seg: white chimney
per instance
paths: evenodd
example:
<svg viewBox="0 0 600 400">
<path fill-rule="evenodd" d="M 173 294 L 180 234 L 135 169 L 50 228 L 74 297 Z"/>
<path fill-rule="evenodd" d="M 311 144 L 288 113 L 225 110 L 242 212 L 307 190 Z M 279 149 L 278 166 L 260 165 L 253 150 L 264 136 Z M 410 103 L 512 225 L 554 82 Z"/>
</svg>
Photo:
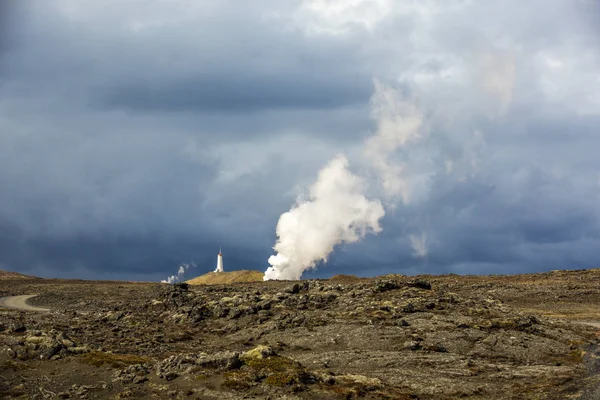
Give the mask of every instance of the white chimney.
<svg viewBox="0 0 600 400">
<path fill-rule="evenodd" d="M 223 259 L 221 251 L 221 248 L 217 257 L 217 266 L 214 272 L 223 272 Z"/>
</svg>

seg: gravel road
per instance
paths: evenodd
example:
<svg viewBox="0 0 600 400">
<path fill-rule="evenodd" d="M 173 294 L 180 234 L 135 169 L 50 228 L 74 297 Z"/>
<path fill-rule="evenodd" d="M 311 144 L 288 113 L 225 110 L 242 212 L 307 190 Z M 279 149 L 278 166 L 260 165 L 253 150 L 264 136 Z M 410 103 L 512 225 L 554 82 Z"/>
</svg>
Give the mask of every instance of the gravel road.
<svg viewBox="0 0 600 400">
<path fill-rule="evenodd" d="M 51 310 L 44 308 L 32 306 L 27 303 L 27 300 L 36 296 L 37 295 L 20 295 L 18 296 L 12 296 L 4 297 L 0 298 L 0 307 L 20 310 L 27 311 L 46 312 Z"/>
</svg>

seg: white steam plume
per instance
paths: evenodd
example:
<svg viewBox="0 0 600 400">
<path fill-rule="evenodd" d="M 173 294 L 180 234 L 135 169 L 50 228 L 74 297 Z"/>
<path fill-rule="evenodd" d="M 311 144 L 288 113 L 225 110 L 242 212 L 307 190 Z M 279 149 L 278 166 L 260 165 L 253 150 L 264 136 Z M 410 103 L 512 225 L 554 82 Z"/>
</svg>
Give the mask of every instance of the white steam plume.
<svg viewBox="0 0 600 400">
<path fill-rule="evenodd" d="M 368 160 L 377 174 L 386 195 L 393 199 L 400 196 L 405 204 L 410 200 L 410 183 L 404 166 L 392 160 L 392 156 L 401 148 L 420 139 L 425 135 L 422 111 L 411 102 L 406 100 L 397 90 L 374 80 L 375 91 L 371 98 L 371 113 L 378 126 L 374 135 L 368 138 L 365 144 L 365 153 Z"/>
<path fill-rule="evenodd" d="M 325 261 L 335 245 L 345 242 L 350 243 L 357 242 L 369 232 L 377 233 L 381 231 L 379 221 L 385 214 L 383 207 L 378 200 L 369 200 L 364 196 L 365 186 L 364 180 L 348 171 L 348 160 L 343 156 L 338 156 L 320 171 L 317 181 L 311 188 L 308 201 L 299 202 L 289 211 L 281 215 L 276 230 L 278 240 L 274 247 L 277 254 L 270 257 L 268 261 L 271 266 L 265 273 L 264 279 L 298 280 L 306 269 L 313 268 L 318 261 Z"/>
<path fill-rule="evenodd" d="M 186 271 L 191 267 L 195 268 L 197 264 L 193 263 L 184 263 L 179 266 L 177 274 L 167 277 L 167 279 L 161 280 L 161 283 L 166 283 L 173 284 L 182 281 Z"/>
<path fill-rule="evenodd" d="M 278 238 L 274 248 L 277 254 L 270 257 L 268 261 L 270 266 L 265 273 L 264 279 L 298 280 L 307 269 L 314 268 L 317 262 L 325 261 L 337 244 L 357 242 L 368 233 L 378 233 L 382 230 L 378 222 L 386 214 L 379 199 L 370 200 L 365 197 L 366 184 L 363 179 L 351 173 L 348 168 L 348 160 L 341 154 L 320 171 L 317 181 L 313 184 L 307 201 L 298 200 L 297 204 L 289 211 L 280 216 L 276 230 Z M 409 178 L 404 170 L 404 166 L 391 160 L 393 153 L 410 143 L 418 140 L 425 134 L 423 126 L 423 116 L 420 110 L 410 102 L 405 100 L 397 91 L 375 80 L 375 91 L 371 99 L 372 115 L 377 124 L 376 133 L 365 142 L 365 151 L 366 157 L 380 181 L 387 196 L 393 200 L 400 196 L 404 202 L 408 202 L 411 187 Z"/>
</svg>

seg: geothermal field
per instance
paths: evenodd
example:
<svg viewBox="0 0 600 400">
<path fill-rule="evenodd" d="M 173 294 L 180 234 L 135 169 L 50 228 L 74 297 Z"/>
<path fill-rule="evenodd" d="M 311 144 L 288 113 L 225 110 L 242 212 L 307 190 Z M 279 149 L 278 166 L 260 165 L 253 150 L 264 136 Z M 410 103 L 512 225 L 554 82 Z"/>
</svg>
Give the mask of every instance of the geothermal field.
<svg viewBox="0 0 600 400">
<path fill-rule="evenodd" d="M 0 399 L 227 399 L 600 400 L 600 0 L 256 0 L 110 0 L 0 0 Z"/>
<path fill-rule="evenodd" d="M 274 281 L 200 285 L 35 279 L 7 273 L 0 283 L 3 304 L 13 305 L 6 296 L 37 294 L 24 305 L 50 309 L 46 312 L 2 308 L 0 312 L 0 397 L 39 399 L 69 398 L 78 399 L 129 398 L 228 399 L 569 399 L 597 399 L 600 365 L 598 341 L 600 316 L 598 283 L 600 269 L 508 276 L 415 276 L 390 275 L 366 279 L 340 275 L 326 280 Z"/>
</svg>

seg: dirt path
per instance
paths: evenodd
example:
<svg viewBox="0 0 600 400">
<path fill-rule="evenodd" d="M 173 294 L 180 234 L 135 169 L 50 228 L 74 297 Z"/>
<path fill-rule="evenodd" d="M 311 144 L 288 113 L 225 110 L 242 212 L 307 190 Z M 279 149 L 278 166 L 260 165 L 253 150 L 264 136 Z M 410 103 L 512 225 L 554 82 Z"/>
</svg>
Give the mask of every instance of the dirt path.
<svg viewBox="0 0 600 400">
<path fill-rule="evenodd" d="M 583 324 L 595 327 L 600 328 L 600 321 L 573 321 L 580 324 Z"/>
<path fill-rule="evenodd" d="M 1 307 L 26 311 L 30 311 L 45 312 L 50 311 L 50 309 L 37 307 L 27 304 L 27 300 L 36 296 L 37 295 L 21 295 L 17 296 L 12 296 L 4 297 L 0 298 L 0 307 Z"/>
</svg>

